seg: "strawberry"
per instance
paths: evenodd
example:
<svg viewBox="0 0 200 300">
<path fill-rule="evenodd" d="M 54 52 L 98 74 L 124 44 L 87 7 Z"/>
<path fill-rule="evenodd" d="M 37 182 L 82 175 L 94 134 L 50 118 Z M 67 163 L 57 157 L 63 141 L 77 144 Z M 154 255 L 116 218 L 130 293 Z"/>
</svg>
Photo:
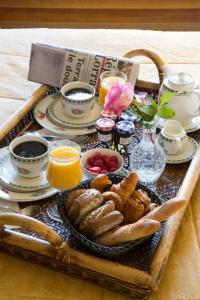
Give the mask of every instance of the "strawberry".
<svg viewBox="0 0 200 300">
<path fill-rule="evenodd" d="M 101 168 L 99 167 L 90 167 L 89 170 L 90 172 L 100 174 L 101 172 Z"/>
<path fill-rule="evenodd" d="M 99 160 L 98 158 L 95 162 L 94 160 L 94 166 L 101 167 L 101 169 L 104 164 L 103 160 L 99 158 Z"/>
<path fill-rule="evenodd" d="M 110 172 L 106 169 L 102 169 L 101 172 L 101 174 L 106 174 Z"/>
</svg>

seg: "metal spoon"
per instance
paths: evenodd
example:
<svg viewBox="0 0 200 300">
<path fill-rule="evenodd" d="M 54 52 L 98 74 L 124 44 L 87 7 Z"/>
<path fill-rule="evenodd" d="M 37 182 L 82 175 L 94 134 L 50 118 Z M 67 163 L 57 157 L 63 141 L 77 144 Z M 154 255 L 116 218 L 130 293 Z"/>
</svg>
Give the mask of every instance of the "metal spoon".
<svg viewBox="0 0 200 300">
<path fill-rule="evenodd" d="M 39 214 L 39 213 L 41 209 L 41 207 L 39 205 L 35 204 L 36 205 L 31 205 L 26 207 L 23 209 L 18 211 L 18 210 L 13 209 L 8 206 L 0 205 L 0 213 L 5 212 L 17 213 L 28 216 L 33 217 Z"/>
</svg>

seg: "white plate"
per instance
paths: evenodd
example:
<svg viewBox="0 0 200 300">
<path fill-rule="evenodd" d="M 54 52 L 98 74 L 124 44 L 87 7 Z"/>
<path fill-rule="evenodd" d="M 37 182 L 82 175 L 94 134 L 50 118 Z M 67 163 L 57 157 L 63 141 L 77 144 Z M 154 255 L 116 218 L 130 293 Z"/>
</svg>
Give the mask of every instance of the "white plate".
<svg viewBox="0 0 200 300">
<path fill-rule="evenodd" d="M 49 197 L 57 193 L 57 190 L 51 187 L 49 187 L 45 189 L 37 191 L 25 192 L 17 192 L 9 190 L 8 187 L 1 182 L 0 185 L 0 199 L 7 200 L 15 202 L 27 202 L 39 200 Z M 4 157 L 4 156 L 8 154 L 8 147 L 3 147 L 5 148 L 0 149 L 0 159 Z"/>
<path fill-rule="evenodd" d="M 50 121 L 59 126 L 66 128 L 81 128 L 95 125 L 96 121 L 97 121 L 101 114 L 101 110 L 100 106 L 96 103 L 94 103 L 93 109 L 85 116 L 81 118 L 74 118 L 66 115 L 64 112 L 60 98 L 56 99 L 57 100 L 52 101 L 50 105 L 48 105 L 47 112 L 47 116 Z"/>
<path fill-rule="evenodd" d="M 182 153 L 173 155 L 166 154 L 166 162 L 169 164 L 178 164 L 186 162 L 191 160 L 196 152 L 198 147 L 198 146 L 197 142 L 193 139 L 189 137 L 188 136 L 188 140 L 186 144 Z"/>
<path fill-rule="evenodd" d="M 191 123 L 185 126 L 183 126 L 186 132 L 189 133 L 194 132 L 200 129 L 200 116 L 196 116 L 198 117 L 194 117 L 191 122 Z M 157 126 L 158 126 L 158 128 L 162 129 L 165 121 L 167 120 L 163 119 L 160 119 Z"/>
<path fill-rule="evenodd" d="M 51 131 L 61 135 L 64 136 L 72 136 L 83 135 L 87 135 L 96 131 L 96 130 L 95 126 L 91 126 L 83 128 L 66 128 L 60 127 L 54 124 L 47 118 L 46 111 L 49 105 L 54 101 L 57 96 L 53 95 L 51 95 L 42 99 L 36 106 L 34 110 L 34 116 L 38 123 L 43 127 Z"/>
<path fill-rule="evenodd" d="M 3 184 L 14 191 L 16 191 L 27 192 L 40 190 L 48 187 L 49 185 L 46 176 L 46 168 L 42 171 L 40 176 L 35 178 L 26 178 L 18 175 L 14 168 L 10 159 L 9 155 L 5 155 L 0 161 L 0 182 L 3 182 Z"/>
</svg>

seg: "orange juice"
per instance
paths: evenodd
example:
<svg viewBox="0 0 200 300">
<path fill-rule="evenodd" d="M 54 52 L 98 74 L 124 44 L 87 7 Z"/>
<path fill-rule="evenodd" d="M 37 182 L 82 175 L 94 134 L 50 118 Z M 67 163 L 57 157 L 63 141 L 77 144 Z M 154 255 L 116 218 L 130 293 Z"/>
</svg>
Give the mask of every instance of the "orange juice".
<svg viewBox="0 0 200 300">
<path fill-rule="evenodd" d="M 52 150 L 50 153 L 49 161 L 47 171 L 47 178 L 50 185 L 55 188 L 64 190 L 66 189 L 70 189 L 76 186 L 80 183 L 82 175 L 82 172 L 80 162 L 80 154 L 78 150 L 72 147 L 68 146 L 62 146 L 64 147 L 59 147 Z"/>
<path fill-rule="evenodd" d="M 100 85 L 99 99 L 99 103 L 102 107 L 104 104 L 106 95 L 107 95 L 109 89 L 113 84 L 117 82 L 124 83 L 125 81 L 125 79 L 117 76 L 111 76 L 103 78 Z"/>
</svg>

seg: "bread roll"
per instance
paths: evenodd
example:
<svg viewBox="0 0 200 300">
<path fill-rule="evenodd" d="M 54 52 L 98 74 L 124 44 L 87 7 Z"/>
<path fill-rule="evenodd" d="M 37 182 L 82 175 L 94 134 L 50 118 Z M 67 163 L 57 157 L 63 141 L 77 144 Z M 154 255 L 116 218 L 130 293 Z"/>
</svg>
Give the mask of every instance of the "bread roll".
<svg viewBox="0 0 200 300">
<path fill-rule="evenodd" d="M 94 228 L 90 225 L 95 221 L 105 215 L 105 214 L 115 210 L 115 206 L 114 202 L 110 200 L 111 201 L 108 201 L 103 205 L 91 212 L 86 216 L 84 217 L 79 225 L 79 230 L 84 234 L 90 236 L 92 236 L 94 232 Z"/>
<path fill-rule="evenodd" d="M 130 173 L 129 173 L 127 177 L 123 179 L 120 183 L 116 184 L 113 184 L 110 190 L 113 192 L 117 193 L 121 198 L 124 203 L 131 197 L 136 187 L 138 181 L 138 177 L 136 173 L 134 172 Z"/>
<path fill-rule="evenodd" d="M 111 211 L 107 211 L 111 209 L 111 202 L 113 201 L 108 201 L 108 202 L 91 213 L 84 218 L 79 227 L 81 232 L 92 239 L 95 237 L 116 227 L 123 221 L 123 217 L 121 213 L 120 212 L 115 210 Z M 98 213 L 96 212 L 98 209 Z"/>
<path fill-rule="evenodd" d="M 73 202 L 73 200 L 82 194 L 87 190 L 85 189 L 77 189 L 79 190 L 75 190 L 71 192 L 67 195 L 67 197 L 65 201 L 65 212 L 68 213 L 66 212 L 70 209 L 69 208 Z"/>
<path fill-rule="evenodd" d="M 113 246 L 126 242 L 135 240 L 139 238 L 145 237 L 150 235 L 157 231 L 160 227 L 160 222 L 153 220 L 145 219 L 147 220 L 140 220 L 133 224 L 132 224 L 121 226 L 115 229 L 105 233 L 96 238 L 95 241 L 100 244 L 107 246 Z"/>
<path fill-rule="evenodd" d="M 186 199 L 182 199 L 175 197 L 177 198 L 173 198 L 167 201 L 163 204 L 159 206 L 144 216 L 142 219 L 149 219 L 156 220 L 160 222 L 161 222 L 167 219 L 172 215 L 174 214 L 179 210 L 187 205 L 187 201 Z"/>
<path fill-rule="evenodd" d="M 95 188 L 97 190 L 101 192 L 103 192 L 112 185 L 112 183 L 109 179 L 105 174 L 100 174 L 98 175 L 92 180 L 90 184 L 91 188 Z"/>
<path fill-rule="evenodd" d="M 73 203 L 70 208 L 67 214 L 67 216 L 71 223 L 75 226 L 77 226 L 84 217 L 89 213 L 94 210 L 98 207 L 103 203 L 103 197 L 100 192 L 95 189 L 89 189 L 85 191 L 85 192 L 75 199 L 74 199 Z"/>
<path fill-rule="evenodd" d="M 144 206 L 141 201 L 137 200 L 139 199 L 129 198 L 131 199 L 128 199 L 125 205 L 123 213 L 124 219 L 123 225 L 124 224 L 128 224 L 133 223 L 139 220 L 144 214 Z"/>
<path fill-rule="evenodd" d="M 106 193 L 105 191 L 102 195 L 104 200 L 104 203 L 109 200 L 112 200 L 115 204 L 116 210 L 120 211 L 121 213 L 123 210 L 123 206 L 124 208 L 123 202 L 120 196 L 114 192 L 108 191 Z"/>
<path fill-rule="evenodd" d="M 139 200 L 143 203 L 144 207 L 147 207 L 151 202 L 151 200 L 147 193 L 141 189 L 137 189 L 139 190 L 134 191 L 132 196 L 134 197 L 132 198 L 137 198 Z"/>
</svg>

